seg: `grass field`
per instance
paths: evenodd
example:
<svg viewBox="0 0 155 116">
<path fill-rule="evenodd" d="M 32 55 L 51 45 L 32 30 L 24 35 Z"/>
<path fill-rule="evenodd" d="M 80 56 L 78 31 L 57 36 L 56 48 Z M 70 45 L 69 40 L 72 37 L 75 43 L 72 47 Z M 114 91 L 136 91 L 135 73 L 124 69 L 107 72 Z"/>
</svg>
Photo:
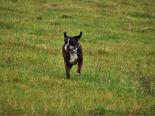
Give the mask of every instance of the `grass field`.
<svg viewBox="0 0 155 116">
<path fill-rule="evenodd" d="M 154 0 L 0 0 L 0 115 L 39 115 L 86 116 L 109 115 L 155 115 L 155 6 Z M 71 71 L 72 78 L 69 80 L 66 79 L 61 49 L 63 44 L 63 32 L 66 31 L 71 35 L 78 35 L 81 30 L 84 33 L 81 39 L 81 43 L 83 47 L 84 55 L 84 63 L 81 77 L 79 78 L 75 76 L 76 66 Z"/>
</svg>

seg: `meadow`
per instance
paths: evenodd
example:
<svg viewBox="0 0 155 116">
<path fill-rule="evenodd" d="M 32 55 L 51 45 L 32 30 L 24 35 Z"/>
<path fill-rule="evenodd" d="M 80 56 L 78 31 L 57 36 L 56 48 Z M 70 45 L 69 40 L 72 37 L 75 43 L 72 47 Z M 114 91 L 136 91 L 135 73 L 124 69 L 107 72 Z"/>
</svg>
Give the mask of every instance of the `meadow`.
<svg viewBox="0 0 155 116">
<path fill-rule="evenodd" d="M 113 115 L 143 115 L 150 116 L 155 115 L 155 6 L 154 0 L 0 0 L 0 115 L 38 115 L 73 116 L 90 116 Z M 78 35 L 81 30 L 83 33 L 81 40 L 84 53 L 84 62 L 80 79 L 75 75 L 76 67 L 75 65 L 71 72 L 72 78 L 69 80 L 66 79 L 64 65 L 61 51 L 64 41 L 63 32 L 67 31 L 69 35 Z"/>
</svg>

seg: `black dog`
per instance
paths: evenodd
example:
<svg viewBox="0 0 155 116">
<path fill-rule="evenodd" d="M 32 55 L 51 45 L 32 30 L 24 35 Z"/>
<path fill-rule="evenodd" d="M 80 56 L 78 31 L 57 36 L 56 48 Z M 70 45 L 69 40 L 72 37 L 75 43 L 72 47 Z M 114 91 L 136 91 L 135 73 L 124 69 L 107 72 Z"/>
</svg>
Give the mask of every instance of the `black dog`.
<svg viewBox="0 0 155 116">
<path fill-rule="evenodd" d="M 64 44 L 62 50 L 64 61 L 66 72 L 67 79 L 71 78 L 70 77 L 70 71 L 73 65 L 74 65 L 78 64 L 77 73 L 75 73 L 79 76 L 80 76 L 82 64 L 83 64 L 83 57 L 82 48 L 79 41 L 80 41 L 80 40 L 82 33 L 81 31 L 80 34 L 77 36 L 68 36 L 66 32 L 64 32 Z"/>
</svg>

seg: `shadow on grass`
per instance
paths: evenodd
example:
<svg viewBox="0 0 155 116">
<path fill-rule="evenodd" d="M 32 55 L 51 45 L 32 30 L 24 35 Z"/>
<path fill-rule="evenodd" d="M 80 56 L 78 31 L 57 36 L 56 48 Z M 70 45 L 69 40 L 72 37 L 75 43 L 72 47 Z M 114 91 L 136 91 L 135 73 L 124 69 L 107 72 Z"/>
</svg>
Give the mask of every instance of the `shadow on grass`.
<svg viewBox="0 0 155 116">
<path fill-rule="evenodd" d="M 109 35 L 111 34 L 108 35 L 104 34 L 106 35 L 99 36 L 94 39 L 96 40 L 109 41 L 116 42 L 120 42 L 121 40 L 121 38 L 117 35 Z"/>
<path fill-rule="evenodd" d="M 0 10 L 13 12 L 20 13 L 20 14 L 24 13 L 24 12 L 17 9 L 15 9 L 8 7 L 0 7 Z"/>
<path fill-rule="evenodd" d="M 102 105 L 98 104 L 100 105 L 98 105 L 93 109 L 89 110 L 88 113 L 90 116 L 98 116 L 111 115 L 115 115 L 113 114 L 118 115 L 124 115 L 126 114 L 122 111 L 112 110 L 107 109 Z"/>
<path fill-rule="evenodd" d="M 14 25 L 13 24 L 0 22 L 0 30 L 7 29 L 13 29 L 14 27 Z"/>
<path fill-rule="evenodd" d="M 149 14 L 144 12 L 132 12 L 127 14 L 129 15 L 129 16 L 137 18 L 150 18 L 155 19 L 155 16 Z"/>
</svg>

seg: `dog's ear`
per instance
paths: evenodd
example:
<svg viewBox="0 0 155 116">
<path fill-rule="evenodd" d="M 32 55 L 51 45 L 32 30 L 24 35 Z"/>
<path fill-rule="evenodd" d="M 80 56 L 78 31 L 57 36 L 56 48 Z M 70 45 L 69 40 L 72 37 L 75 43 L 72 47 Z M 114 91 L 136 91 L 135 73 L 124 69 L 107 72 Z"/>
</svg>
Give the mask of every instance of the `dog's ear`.
<svg viewBox="0 0 155 116">
<path fill-rule="evenodd" d="M 77 36 L 74 37 L 78 40 L 80 40 L 81 36 L 82 36 L 82 32 L 79 32 L 81 33 Z"/>
<path fill-rule="evenodd" d="M 64 32 L 64 42 L 68 41 L 69 35 L 68 37 L 67 32 Z"/>
<path fill-rule="evenodd" d="M 79 40 L 81 38 L 82 34 L 82 32 L 80 32 L 79 36 Z"/>
<path fill-rule="evenodd" d="M 64 38 L 67 38 L 68 37 L 67 32 L 64 32 Z"/>
</svg>

